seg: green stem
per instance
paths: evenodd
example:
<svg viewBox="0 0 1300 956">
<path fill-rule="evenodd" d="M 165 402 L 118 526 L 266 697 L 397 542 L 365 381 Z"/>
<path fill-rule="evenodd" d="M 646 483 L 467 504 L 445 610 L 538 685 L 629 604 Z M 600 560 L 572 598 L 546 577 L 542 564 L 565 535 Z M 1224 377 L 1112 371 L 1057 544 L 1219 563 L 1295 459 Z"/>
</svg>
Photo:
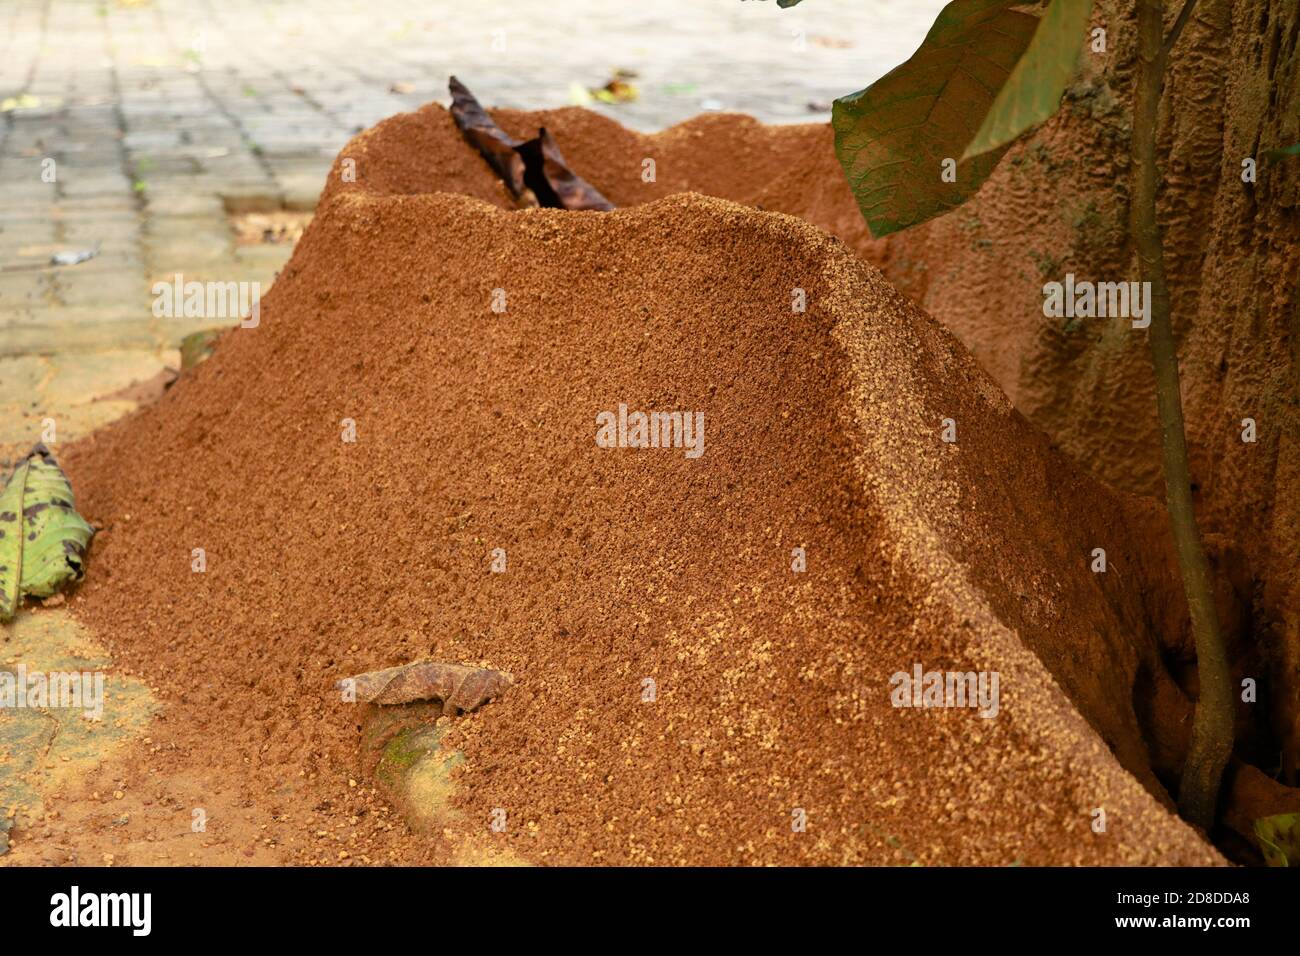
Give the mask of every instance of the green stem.
<svg viewBox="0 0 1300 956">
<path fill-rule="evenodd" d="M 1163 0 L 1137 0 L 1139 57 L 1133 120 L 1132 153 L 1134 176 L 1132 228 L 1143 280 L 1150 283 L 1150 346 L 1154 369 L 1162 443 L 1167 505 L 1197 653 L 1199 690 L 1189 750 L 1180 784 L 1179 811 L 1186 819 L 1208 831 L 1214 825 L 1222 775 L 1233 745 L 1234 707 L 1229 666 L 1212 593 L 1210 573 L 1195 520 L 1176 349 L 1172 328 L 1161 231 L 1156 216 L 1156 133 L 1158 110 L 1168 55 L 1197 0 L 1187 0 L 1167 41 L 1163 35 Z"/>
</svg>

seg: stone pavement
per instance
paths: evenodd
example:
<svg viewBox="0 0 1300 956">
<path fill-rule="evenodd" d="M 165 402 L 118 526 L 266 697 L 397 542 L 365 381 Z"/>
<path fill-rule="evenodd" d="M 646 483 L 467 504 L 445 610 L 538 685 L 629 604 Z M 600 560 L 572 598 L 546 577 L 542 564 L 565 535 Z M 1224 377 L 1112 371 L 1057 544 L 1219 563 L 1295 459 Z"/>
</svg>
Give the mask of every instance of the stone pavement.
<svg viewBox="0 0 1300 956">
<path fill-rule="evenodd" d="M 660 0 L 642 5 L 599 0 L 477 0 L 467 3 L 396 0 L 7 0 L 0 9 L 0 403 L 0 466 L 16 447 L 29 445 L 52 415 L 66 441 L 133 406 L 131 400 L 92 401 L 176 363 L 175 348 L 183 334 L 221 321 L 154 317 L 151 285 L 181 272 L 187 281 L 259 282 L 264 291 L 291 251 L 291 243 L 236 245 L 231 214 L 313 208 L 331 159 L 352 134 L 386 116 L 446 97 L 446 78 L 454 71 L 488 104 L 535 109 L 572 103 L 622 69 L 636 71 L 637 101 L 592 107 L 640 129 L 660 128 L 710 108 L 748 112 L 768 121 L 825 121 L 830 100 L 869 82 L 908 56 L 944 0 L 812 0 L 790 11 L 756 0 Z M 77 265 L 51 266 L 52 253 L 95 249 L 96 257 Z"/>
</svg>

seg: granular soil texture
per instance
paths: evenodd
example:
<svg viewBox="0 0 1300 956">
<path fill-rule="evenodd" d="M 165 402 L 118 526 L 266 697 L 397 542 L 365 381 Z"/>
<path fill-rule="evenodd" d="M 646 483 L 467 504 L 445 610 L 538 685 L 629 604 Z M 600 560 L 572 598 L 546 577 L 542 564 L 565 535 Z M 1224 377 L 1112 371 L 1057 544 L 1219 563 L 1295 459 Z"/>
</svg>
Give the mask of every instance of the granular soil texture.
<svg viewBox="0 0 1300 956">
<path fill-rule="evenodd" d="M 495 846 L 537 863 L 1207 864 L 1221 858 L 1175 816 L 1149 769 L 1131 702 L 1133 682 L 1156 658 L 1152 602 L 1168 589 L 1163 564 L 1146 557 L 1150 509 L 1093 482 L 1048 446 L 954 339 L 836 239 L 800 220 L 694 194 L 676 195 L 612 213 L 502 210 L 504 195 L 469 147 L 439 135 L 422 141 L 425 111 L 392 120 L 350 144 L 364 188 L 330 189 L 252 329 L 234 329 L 156 405 L 96 433 L 65 454 L 84 514 L 100 523 L 87 581 L 71 604 L 127 669 L 149 680 L 167 705 L 140 773 L 202 767 L 262 813 L 285 862 L 440 862 L 467 846 Z M 424 658 L 492 666 L 514 678 L 502 699 L 447 723 L 445 742 L 466 756 L 455 773 L 458 813 L 437 835 L 406 833 L 361 775 L 357 710 L 332 688 L 340 677 Z M 596 416 L 620 408 L 704 413 L 704 451 L 599 447 Z M 966 707 L 906 708 L 891 703 L 891 675 L 924 670 L 997 672 L 1001 689 L 996 717 Z M 616 203 L 627 196 L 579 164 L 580 144 L 560 139 L 567 158 Z M 406 166 L 424 144 L 444 182 Z M 1104 545 L 1113 573 L 1091 574 L 1089 554 Z M 378 149 L 396 122 L 402 147 Z M 193 548 L 205 549 L 206 572 L 192 571 Z M 943 442 L 944 418 L 955 422 L 957 442 Z"/>
<path fill-rule="evenodd" d="M 567 107 L 544 111 L 491 110 L 491 117 L 510 135 L 524 140 L 546 127 L 562 149 L 568 165 L 618 207 L 633 206 L 689 191 L 742 203 L 760 210 L 783 212 L 815 224 L 869 259 L 885 256 L 886 245 L 872 239 L 835 158 L 832 128 L 824 124 L 768 126 L 747 115 L 707 113 L 657 133 L 639 133 L 590 110 Z M 324 189 L 322 203 L 339 193 L 354 192 L 372 196 L 418 194 L 439 191 L 470 195 L 506 209 L 514 206 L 514 198 L 474 149 L 468 147 L 446 108 L 431 103 L 416 112 L 395 116 L 358 135 L 341 151 Z"/>
<path fill-rule="evenodd" d="M 622 208 L 689 190 L 799 217 L 838 237 L 956 335 L 1020 410 L 1088 472 L 1117 487 L 1163 501 L 1158 428 L 1147 336 L 1124 319 L 1051 321 L 1042 317 L 1043 283 L 1074 275 L 1094 281 L 1136 279 L 1137 267 L 1127 235 L 1126 170 L 1128 109 L 1080 109 L 1076 103 L 1013 147 L 983 189 L 958 211 L 880 240 L 872 240 L 834 155 L 832 129 L 824 124 L 767 126 L 743 115 L 706 114 L 657 133 L 636 133 L 608 118 L 574 107 L 538 112 L 492 111 L 497 122 L 514 137 L 533 136 L 542 125 L 551 132 L 572 168 Z M 1166 242 L 1180 350 L 1198 515 L 1219 579 L 1236 592 L 1222 617 L 1230 640 L 1241 639 L 1233 661 L 1244 674 L 1272 673 L 1279 703 L 1300 692 L 1300 631 L 1292 570 L 1300 526 L 1294 490 L 1300 465 L 1289 435 L 1295 432 L 1297 366 L 1293 353 L 1298 238 L 1295 177 L 1269 175 L 1257 189 L 1243 190 L 1238 176 L 1218 177 L 1218 171 L 1257 151 L 1254 142 L 1293 142 L 1286 98 L 1245 97 L 1259 115 L 1252 121 L 1170 127 L 1169 154 L 1202 156 L 1191 167 L 1171 166 L 1159 216 L 1173 237 Z M 355 183 L 336 164 L 325 197 L 348 191 L 383 194 L 459 191 L 508 208 L 512 200 L 439 105 L 431 105 L 366 130 L 340 154 L 355 163 Z M 1221 87 L 1267 88 L 1253 30 L 1233 27 L 1260 21 L 1260 15 L 1237 16 L 1224 7 L 1202 30 L 1202 59 L 1225 60 L 1224 69 L 1204 70 L 1195 57 L 1171 64 L 1171 79 L 1189 104 L 1236 102 Z M 1085 58 L 1081 103 L 1128 97 L 1134 43 L 1120 57 Z M 1300 741 L 1300 727 L 1282 728 L 1300 707 L 1285 705 L 1276 721 L 1282 740 Z M 1243 443 L 1240 423 L 1247 415 L 1260 425 L 1258 442 Z M 1131 10 L 1109 17 L 1131 36 Z M 1236 145 L 1227 144 L 1220 127 L 1232 127 Z M 1185 666 L 1191 663 L 1191 647 L 1176 652 Z M 1266 648 L 1261 661 L 1249 648 Z"/>
</svg>

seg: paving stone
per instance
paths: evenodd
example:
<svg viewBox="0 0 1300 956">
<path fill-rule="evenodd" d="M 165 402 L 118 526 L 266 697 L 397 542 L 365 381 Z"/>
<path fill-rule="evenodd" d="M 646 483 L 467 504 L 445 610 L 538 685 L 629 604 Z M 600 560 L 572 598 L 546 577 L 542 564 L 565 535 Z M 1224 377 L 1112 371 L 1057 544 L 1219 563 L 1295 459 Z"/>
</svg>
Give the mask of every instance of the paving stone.
<svg viewBox="0 0 1300 956">
<path fill-rule="evenodd" d="M 152 319 L 94 322 L 70 322 L 63 313 L 56 317 L 30 321 L 12 322 L 0 316 L 0 356 L 45 355 L 116 350 L 155 350 L 164 346 L 168 338 L 160 332 Z M 131 383 L 125 380 L 123 387 Z"/>
<path fill-rule="evenodd" d="M 24 271 L 0 273 L 0 314 L 10 310 L 53 305 L 53 287 L 47 272 L 31 270 Z"/>
<path fill-rule="evenodd" d="M 320 194 L 324 187 L 330 167 L 326 166 L 316 171 L 276 177 L 283 191 L 283 207 L 293 211 L 314 211 Z"/>
<path fill-rule="evenodd" d="M 153 217 L 182 217 L 225 218 L 225 207 L 220 197 L 213 194 L 167 194 L 149 195 L 146 204 L 146 215 Z"/>
<path fill-rule="evenodd" d="M 63 195 L 69 197 L 119 196 L 130 191 L 133 183 L 125 176 L 120 174 L 103 173 L 90 176 L 66 176 L 60 184 Z"/>
<path fill-rule="evenodd" d="M 151 224 L 151 231 L 145 235 L 144 246 L 148 263 L 155 268 L 164 259 L 170 262 L 210 263 L 230 256 L 233 248 L 233 240 L 228 229 L 222 226 L 197 226 L 190 231 L 168 229 L 157 231 L 155 224 Z M 171 223 L 185 220 L 167 220 Z M 205 224 L 209 220 L 198 220 Z"/>
<path fill-rule="evenodd" d="M 284 194 L 273 184 L 231 185 L 221 190 L 220 196 L 228 212 L 233 215 L 252 212 L 268 212 L 283 208 Z"/>
<path fill-rule="evenodd" d="M 140 223 L 137 217 L 98 217 L 94 218 L 64 217 L 60 220 L 60 234 L 62 240 L 72 246 L 83 245 L 99 245 L 103 247 L 112 242 L 129 241 L 134 242 L 140 231 Z"/>
<path fill-rule="evenodd" d="M 600 86 L 616 66 L 637 70 L 641 98 L 629 105 L 592 107 L 638 129 L 659 129 L 699 113 L 707 99 L 770 121 L 827 121 L 806 106 L 860 88 L 895 62 L 898 48 L 915 48 L 945 0 L 823 2 L 781 12 L 774 2 L 666 0 L 636 7 L 599 0 L 559 0 L 532 6 L 513 0 L 484 0 L 436 15 L 415 12 L 408 0 L 265 5 L 261 0 L 161 0 L 130 6 L 111 0 L 7 0 L 0 8 L 0 94 L 39 95 L 41 106 L 0 116 L 0 266 L 45 266 L 54 251 L 98 245 L 99 256 L 75 267 L 0 273 L 0 386 L 35 369 L 88 368 L 86 357 L 105 353 L 94 382 L 125 386 L 164 349 L 212 321 L 155 319 L 150 309 L 153 281 L 257 281 L 265 292 L 291 253 L 289 246 L 234 246 L 230 214 L 313 209 L 334 157 L 352 134 L 386 116 L 446 97 L 446 77 L 454 71 L 491 105 L 530 109 L 568 105 L 570 85 Z M 797 26 L 853 42 L 847 50 L 812 44 L 796 51 L 791 31 Z M 56 183 L 41 181 L 42 159 L 55 159 Z M 492 49 L 493 30 L 506 29 L 506 51 Z"/>
<path fill-rule="evenodd" d="M 56 295 L 61 302 L 70 306 L 92 306 L 115 302 L 134 307 L 141 301 L 146 301 L 148 290 L 143 274 L 137 273 L 119 273 L 101 274 L 68 272 L 59 275 L 55 281 Z"/>
<path fill-rule="evenodd" d="M 292 247 L 286 244 L 281 245 L 255 245 L 238 247 L 235 252 L 235 260 L 242 265 L 264 271 L 268 274 L 282 267 L 292 253 Z"/>
<path fill-rule="evenodd" d="M 135 211 L 139 208 L 137 201 L 130 193 L 120 195 L 66 198 L 60 200 L 54 207 L 55 212 L 65 216 L 88 214 L 95 211 Z"/>
</svg>

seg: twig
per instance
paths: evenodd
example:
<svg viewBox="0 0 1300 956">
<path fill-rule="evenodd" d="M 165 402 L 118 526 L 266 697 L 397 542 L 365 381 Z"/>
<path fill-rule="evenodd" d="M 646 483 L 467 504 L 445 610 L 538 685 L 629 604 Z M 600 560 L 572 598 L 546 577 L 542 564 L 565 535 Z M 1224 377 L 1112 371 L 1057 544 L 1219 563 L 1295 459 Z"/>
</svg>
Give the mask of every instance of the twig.
<svg viewBox="0 0 1300 956">
<path fill-rule="evenodd" d="M 1168 57 L 1190 17 L 1197 0 L 1186 0 L 1168 36 L 1162 46 L 1162 56 Z"/>
</svg>

